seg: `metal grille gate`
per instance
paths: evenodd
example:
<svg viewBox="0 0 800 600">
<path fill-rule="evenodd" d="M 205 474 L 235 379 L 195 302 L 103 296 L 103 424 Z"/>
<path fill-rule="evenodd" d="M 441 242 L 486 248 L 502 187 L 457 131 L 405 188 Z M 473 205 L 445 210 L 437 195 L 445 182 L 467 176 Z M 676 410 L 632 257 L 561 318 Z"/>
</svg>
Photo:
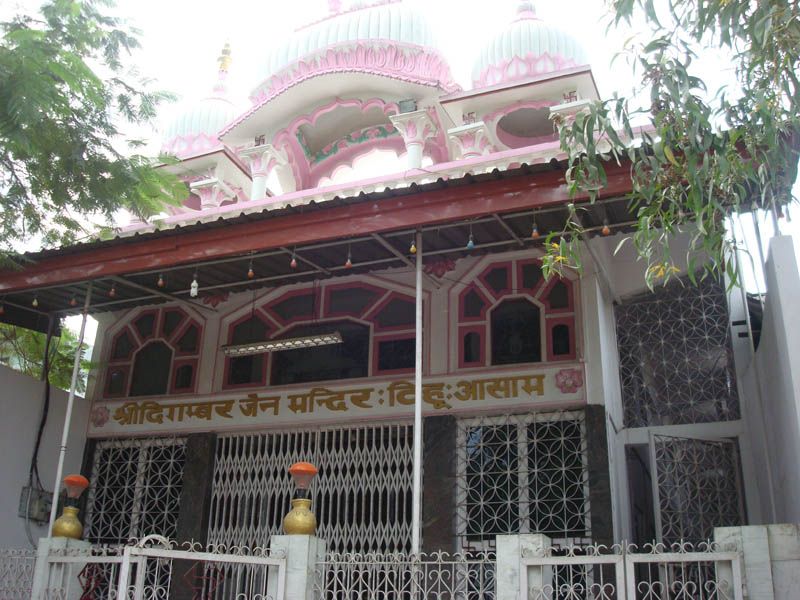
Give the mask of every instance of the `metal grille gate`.
<svg viewBox="0 0 800 600">
<path fill-rule="evenodd" d="M 331 552 L 410 552 L 413 451 L 413 427 L 406 423 L 374 425 L 356 425 L 220 436 L 217 445 L 208 538 L 209 543 L 231 546 L 268 546 L 270 536 L 280 532 L 282 519 L 289 507 L 294 487 L 286 469 L 292 462 L 304 460 L 314 463 L 320 472 L 312 488 L 313 506 L 319 522 L 317 535 L 326 541 Z"/>
<path fill-rule="evenodd" d="M 744 510 L 739 472 L 738 444 L 731 440 L 709 440 L 650 434 L 650 454 L 656 523 L 656 533 L 658 541 L 670 544 L 683 541 L 698 542 L 708 539 L 712 536 L 714 527 L 735 526 L 744 523 Z"/>
<path fill-rule="evenodd" d="M 126 543 L 129 539 L 142 537 L 152 534 L 175 536 L 176 530 L 185 458 L 185 438 L 174 438 L 166 437 L 99 441 L 95 450 L 87 505 L 86 528 L 86 539 L 99 544 L 115 544 Z"/>
</svg>

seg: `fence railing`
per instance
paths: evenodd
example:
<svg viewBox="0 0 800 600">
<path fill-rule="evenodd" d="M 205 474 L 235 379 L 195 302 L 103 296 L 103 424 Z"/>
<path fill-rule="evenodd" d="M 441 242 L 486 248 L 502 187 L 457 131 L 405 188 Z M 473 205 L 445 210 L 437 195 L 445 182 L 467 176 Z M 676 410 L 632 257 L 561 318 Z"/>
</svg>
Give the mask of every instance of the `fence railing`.
<svg viewBox="0 0 800 600">
<path fill-rule="evenodd" d="M 708 543 L 703 544 L 586 546 L 552 547 L 543 535 L 544 544 L 517 544 L 518 550 L 509 555 L 506 544 L 499 564 L 494 553 L 452 554 L 441 552 L 416 555 L 394 554 L 327 554 L 315 564 L 306 550 L 292 558 L 293 576 L 310 577 L 309 568 L 314 568 L 313 579 L 301 584 L 294 578 L 293 589 L 308 589 L 307 600 L 493 600 L 498 597 L 518 596 L 519 600 L 744 600 L 739 550 Z M 181 598 L 201 598 L 205 600 L 285 600 L 287 556 L 268 549 L 177 544 L 159 536 L 150 536 L 130 546 L 52 548 L 33 569 L 33 553 L 0 552 L 0 599 L 47 600 L 127 600 Z M 511 572 L 519 573 L 519 582 L 508 578 Z M 29 581 L 36 575 L 32 593 Z"/>
<path fill-rule="evenodd" d="M 399 554 L 330 554 L 322 561 L 317 563 L 315 586 L 315 597 L 327 600 L 351 599 L 368 600 L 411 600 L 425 598 L 435 598 L 439 600 L 492 600 L 495 596 L 494 574 L 495 570 L 495 558 L 488 554 L 449 554 L 442 551 L 428 554 L 413 555 Z"/>
<path fill-rule="evenodd" d="M 0 549 L 0 597 L 4 600 L 30 600 L 33 578 L 36 559 L 36 551 L 28 549 Z"/>
<path fill-rule="evenodd" d="M 744 596 L 741 575 L 740 556 L 738 552 L 709 543 L 692 544 L 678 543 L 673 545 L 651 544 L 640 547 L 630 544 L 624 544 L 607 547 L 603 545 L 547 548 L 538 556 L 522 556 L 520 563 L 520 598 L 530 600 L 742 600 Z"/>
<path fill-rule="evenodd" d="M 22 598 L 36 600 L 113 600 L 120 599 L 143 600 L 182 597 L 209 600 L 283 600 L 287 562 L 268 549 L 211 547 L 190 543 L 179 545 L 161 536 L 149 536 L 139 542 L 128 546 L 56 549 L 48 552 L 42 586 Z"/>
</svg>

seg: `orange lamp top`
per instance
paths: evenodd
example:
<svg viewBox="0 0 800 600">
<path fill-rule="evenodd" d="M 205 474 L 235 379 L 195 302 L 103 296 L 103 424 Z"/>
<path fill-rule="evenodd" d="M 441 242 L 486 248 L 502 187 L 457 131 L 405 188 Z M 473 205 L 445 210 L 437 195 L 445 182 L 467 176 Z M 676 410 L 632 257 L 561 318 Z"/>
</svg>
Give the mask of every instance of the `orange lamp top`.
<svg viewBox="0 0 800 600">
<path fill-rule="evenodd" d="M 87 478 L 78 474 L 72 474 L 66 476 L 63 481 L 65 487 L 69 498 L 77 499 L 89 485 L 89 482 Z"/>
<path fill-rule="evenodd" d="M 316 467 L 310 463 L 306 462 L 297 462 L 290 466 L 289 472 L 294 480 L 296 485 L 300 489 L 308 489 L 314 477 L 317 475 L 318 471 Z"/>
</svg>

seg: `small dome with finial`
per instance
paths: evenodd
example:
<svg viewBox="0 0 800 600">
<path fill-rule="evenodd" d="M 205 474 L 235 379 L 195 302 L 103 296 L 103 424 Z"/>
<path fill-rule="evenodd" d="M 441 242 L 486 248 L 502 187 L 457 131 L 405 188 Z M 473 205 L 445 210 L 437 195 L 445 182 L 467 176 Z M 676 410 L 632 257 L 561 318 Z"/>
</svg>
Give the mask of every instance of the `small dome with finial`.
<svg viewBox="0 0 800 600">
<path fill-rule="evenodd" d="M 231 46 L 226 42 L 218 59 L 218 77 L 210 95 L 185 107 L 170 123 L 165 129 L 163 139 L 162 152 L 182 158 L 218 147 L 220 143 L 217 134 L 223 127 L 234 119 L 238 113 L 236 106 L 228 97 L 227 88 L 227 78 L 231 63 Z"/>
<path fill-rule="evenodd" d="M 570 34 L 556 27 L 547 24 L 537 16 L 534 2 L 530 0 L 520 0 L 517 5 L 516 17 L 508 27 L 485 46 L 473 66 L 472 78 L 474 87 L 478 88 L 525 79 L 534 76 L 558 71 L 586 64 L 588 61 L 582 45 Z"/>
</svg>

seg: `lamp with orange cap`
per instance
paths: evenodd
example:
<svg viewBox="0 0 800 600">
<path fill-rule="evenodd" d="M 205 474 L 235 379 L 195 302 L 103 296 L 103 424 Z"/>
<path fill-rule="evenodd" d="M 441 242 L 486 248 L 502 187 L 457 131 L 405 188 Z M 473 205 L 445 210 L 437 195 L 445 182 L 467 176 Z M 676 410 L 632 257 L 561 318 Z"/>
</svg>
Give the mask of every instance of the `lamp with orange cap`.
<svg viewBox="0 0 800 600">
<path fill-rule="evenodd" d="M 78 474 L 72 474 L 65 477 L 63 481 L 67 496 L 62 513 L 54 523 L 52 530 L 52 536 L 57 537 L 63 537 L 75 539 L 80 539 L 83 532 L 83 527 L 78 517 L 78 500 L 83 492 L 88 487 L 89 483 L 87 478 Z"/>
<path fill-rule="evenodd" d="M 292 508 L 283 520 L 284 533 L 291 535 L 314 535 L 316 527 L 316 519 L 311 509 L 311 501 L 309 490 L 311 483 L 318 472 L 317 468 L 307 462 L 296 462 L 288 470 L 295 483 L 296 487 L 295 497 L 291 501 Z"/>
</svg>

